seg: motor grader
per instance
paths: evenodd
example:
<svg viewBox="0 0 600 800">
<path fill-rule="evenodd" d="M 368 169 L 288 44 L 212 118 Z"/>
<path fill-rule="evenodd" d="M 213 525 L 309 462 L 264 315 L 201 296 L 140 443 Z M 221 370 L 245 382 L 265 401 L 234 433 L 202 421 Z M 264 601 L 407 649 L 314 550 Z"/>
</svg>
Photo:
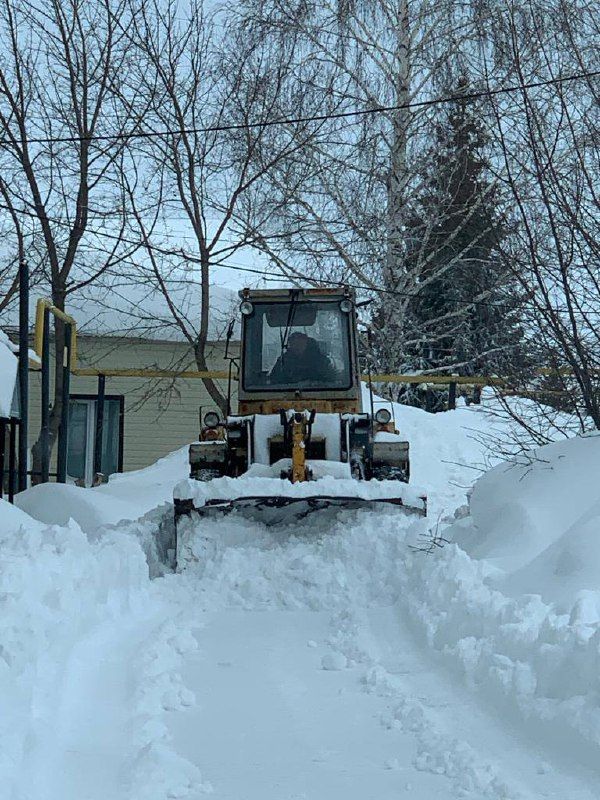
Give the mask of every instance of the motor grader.
<svg viewBox="0 0 600 800">
<path fill-rule="evenodd" d="M 426 515 L 426 497 L 406 487 L 410 474 L 409 444 L 397 432 L 388 406 L 375 407 L 372 390 L 367 392 L 368 401 L 363 404 L 363 388 L 359 369 L 356 302 L 353 293 L 347 288 L 266 289 L 240 291 L 241 340 L 236 413 L 223 414 L 211 409 L 202 418 L 199 439 L 189 446 L 189 479 L 177 485 L 174 497 L 176 522 L 190 515 L 208 516 L 239 511 L 264 521 L 285 522 L 325 508 L 354 508 L 386 504 L 419 515 Z"/>
</svg>

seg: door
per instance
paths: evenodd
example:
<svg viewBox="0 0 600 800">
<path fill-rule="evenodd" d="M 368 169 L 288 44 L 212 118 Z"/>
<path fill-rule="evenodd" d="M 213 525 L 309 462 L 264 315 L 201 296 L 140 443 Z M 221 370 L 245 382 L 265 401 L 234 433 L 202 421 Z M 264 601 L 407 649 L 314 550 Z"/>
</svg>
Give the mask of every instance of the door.
<svg viewBox="0 0 600 800">
<path fill-rule="evenodd" d="M 69 481 L 91 486 L 93 481 L 94 470 L 96 416 L 97 402 L 95 398 L 71 396 L 69 411 L 69 426 L 67 460 L 67 475 Z M 121 419 L 122 397 L 105 397 L 104 410 L 101 462 L 101 472 L 107 476 L 119 471 L 122 452 L 122 430 Z"/>
</svg>

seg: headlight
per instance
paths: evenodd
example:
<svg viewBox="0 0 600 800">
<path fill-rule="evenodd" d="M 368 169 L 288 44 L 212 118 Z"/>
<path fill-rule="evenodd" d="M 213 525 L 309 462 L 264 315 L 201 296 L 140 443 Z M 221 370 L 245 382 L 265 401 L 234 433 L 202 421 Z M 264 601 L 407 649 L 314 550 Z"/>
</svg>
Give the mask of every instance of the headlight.
<svg viewBox="0 0 600 800">
<path fill-rule="evenodd" d="M 380 424 L 386 424 L 390 422 L 391 418 L 391 414 L 389 410 L 385 408 L 377 410 L 375 417 L 376 421 Z"/>
<path fill-rule="evenodd" d="M 350 299 L 344 298 L 346 299 L 341 300 L 339 304 L 340 310 L 344 313 L 349 314 L 353 309 L 353 304 Z"/>
<path fill-rule="evenodd" d="M 240 310 L 242 314 L 246 316 L 250 316 L 253 312 L 254 308 L 252 302 L 248 301 L 249 300 L 244 300 L 240 305 Z"/>
<path fill-rule="evenodd" d="M 203 421 L 205 427 L 210 428 L 216 428 L 220 423 L 220 418 L 218 413 L 214 412 L 207 412 L 204 417 Z"/>
</svg>

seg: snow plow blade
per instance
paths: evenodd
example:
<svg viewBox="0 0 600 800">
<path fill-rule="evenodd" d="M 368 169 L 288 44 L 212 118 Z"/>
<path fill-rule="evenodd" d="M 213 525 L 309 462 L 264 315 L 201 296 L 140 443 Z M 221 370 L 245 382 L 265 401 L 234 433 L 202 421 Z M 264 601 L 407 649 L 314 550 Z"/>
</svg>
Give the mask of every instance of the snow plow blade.
<svg viewBox="0 0 600 800">
<path fill-rule="evenodd" d="M 234 499 L 209 499 L 202 505 L 196 506 L 191 499 L 175 499 L 176 562 L 175 571 L 185 570 L 188 565 L 205 561 L 214 547 L 214 537 L 219 538 L 219 528 L 209 523 L 234 512 L 244 519 L 270 527 L 279 526 L 289 526 L 317 514 L 320 520 L 343 511 L 352 510 L 386 508 L 395 509 L 401 513 L 426 517 L 426 499 L 421 497 L 419 506 L 405 503 L 401 497 L 373 498 L 364 498 L 340 495 L 330 496 L 325 495 L 300 497 L 296 496 L 268 496 L 260 495 L 239 497 Z"/>
<path fill-rule="evenodd" d="M 290 523 L 303 519 L 316 512 L 368 509 L 374 509 L 389 506 L 400 510 L 404 513 L 420 516 L 426 516 L 426 498 L 421 498 L 421 506 L 407 505 L 401 497 L 379 498 L 363 498 L 352 496 L 329 496 L 325 495 L 298 497 L 284 496 L 245 496 L 229 500 L 221 499 L 209 499 L 204 505 L 196 507 L 191 500 L 175 500 L 175 513 L 176 519 L 184 515 L 196 514 L 201 518 L 214 518 L 236 511 L 241 512 L 243 516 L 267 525 L 276 525 Z"/>
</svg>

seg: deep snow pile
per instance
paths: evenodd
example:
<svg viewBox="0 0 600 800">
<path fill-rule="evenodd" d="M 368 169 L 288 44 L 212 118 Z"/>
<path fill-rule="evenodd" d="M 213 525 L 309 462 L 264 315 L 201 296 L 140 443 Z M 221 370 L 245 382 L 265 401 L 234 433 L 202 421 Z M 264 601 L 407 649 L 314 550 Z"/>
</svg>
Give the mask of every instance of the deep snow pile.
<svg viewBox="0 0 600 800">
<path fill-rule="evenodd" d="M 538 592 L 544 599 L 570 605 L 581 590 L 598 591 L 598 619 L 600 623 L 600 503 L 597 478 L 600 473 L 600 437 L 596 434 L 553 444 L 521 454 L 518 458 L 492 469 L 477 482 L 470 499 L 470 516 L 453 526 L 452 537 L 473 558 L 484 558 L 501 570 L 495 584 L 504 591 L 513 594 Z"/>
<path fill-rule="evenodd" d="M 40 484 L 18 494 L 15 499 L 16 505 L 34 518 L 46 523 L 65 525 L 71 518 L 87 532 L 92 532 L 103 526 L 111 526 L 123 521 L 137 520 L 163 503 L 172 502 L 173 488 L 177 481 L 187 476 L 188 470 L 187 448 L 180 448 L 147 468 L 126 473 L 112 475 L 107 483 L 92 489 L 79 487 L 72 484 Z"/>
<path fill-rule="evenodd" d="M 443 520 L 464 504 L 471 485 L 490 458 L 483 438 L 491 432 L 507 434 L 510 424 L 489 414 L 491 404 L 435 415 L 396 406 L 397 425 L 411 443 L 412 479 L 427 489 L 432 514 L 427 521 L 382 511 L 346 512 L 322 525 L 314 518 L 284 529 L 267 529 L 235 516 L 198 525 L 196 559 L 186 573 L 150 583 L 141 544 L 150 556 L 153 534 L 175 483 L 186 475 L 186 455 L 183 449 L 142 472 L 117 476 L 98 490 L 51 486 L 32 488 L 19 499 L 43 524 L 0 502 L 0 614 L 0 707 L 7 710 L 0 721 L 0 783 L 11 800 L 54 800 L 84 796 L 94 800 L 164 800 L 168 797 L 194 797 L 209 789 L 194 766 L 174 752 L 165 723 L 165 710 L 186 707 L 193 700 L 177 675 L 182 661 L 195 645 L 189 631 L 193 611 L 227 609 L 304 609 L 331 613 L 331 632 L 321 664 L 326 671 L 359 667 L 365 690 L 390 699 L 385 724 L 414 734 L 416 742 L 415 769 L 451 779 L 453 796 L 505 800 L 519 797 L 519 791 L 493 763 L 444 728 L 424 698 L 383 667 L 368 639 L 367 611 L 386 608 L 410 624 L 422 642 L 484 698 L 525 737 L 524 718 L 538 735 L 554 736 L 577 759 L 586 750 L 600 762 L 600 616 L 597 612 L 598 507 L 594 479 L 599 466 L 597 437 L 554 444 L 513 465 L 497 467 L 481 479 L 472 496 L 471 513 L 447 528 Z M 98 716 L 98 727 L 77 716 L 99 685 L 102 691 L 88 713 Z M 453 540 L 428 555 L 417 550 L 434 534 Z M 96 753 L 94 772 L 84 780 L 88 766 L 82 746 Z"/>
<path fill-rule="evenodd" d="M 452 516 L 456 508 L 465 503 L 467 494 L 477 479 L 492 467 L 534 445 L 533 433 L 542 427 L 545 440 L 560 440 L 577 434 L 579 427 L 576 418 L 545 407 L 540 407 L 529 399 L 511 398 L 507 401 L 512 412 L 530 427 L 531 433 L 517 422 L 495 396 L 492 390 L 483 391 L 481 404 L 466 404 L 463 398 L 458 398 L 456 410 L 434 414 L 426 413 L 421 409 L 396 403 L 386 403 L 376 397 L 375 409 L 385 406 L 392 410 L 396 426 L 400 433 L 410 444 L 411 484 L 424 488 L 428 496 L 429 516 L 434 519 Z M 369 408 L 368 391 L 363 383 L 363 407 Z"/>
<path fill-rule="evenodd" d="M 97 541 L 92 543 L 73 521 L 66 526 L 45 526 L 0 499 L 0 782 L 2 797 L 11 800 L 54 800 L 69 795 L 64 786 L 78 770 L 62 769 L 56 759 L 71 759 L 85 770 L 86 737 L 94 737 L 107 718 L 103 697 L 96 698 L 99 714 L 71 702 L 87 672 L 103 668 L 102 661 L 129 625 L 135 633 L 127 633 L 126 640 L 145 632 L 146 642 L 138 644 L 143 655 L 135 675 L 122 675 L 134 690 L 134 702 L 124 710 L 120 725 L 108 726 L 105 739 L 121 745 L 123 762 L 141 765 L 151 763 L 153 772 L 174 761 L 174 767 L 164 769 L 160 784 L 150 775 L 136 785 L 134 798 L 163 799 L 176 785 L 200 788 L 199 773 L 169 751 L 168 737 L 160 718 L 166 709 L 191 702 L 177 679 L 178 662 L 190 643 L 185 624 L 172 619 L 173 613 L 150 582 L 145 557 L 134 538 L 109 530 Z M 77 714 L 90 714 L 90 722 L 84 715 L 81 733 L 76 728 Z M 126 727 L 132 725 L 137 734 L 130 739 Z"/>
<path fill-rule="evenodd" d="M 493 469 L 477 482 L 470 501 L 470 514 L 443 531 L 443 536 L 457 543 L 446 546 L 434 559 L 415 561 L 407 572 L 411 587 L 407 597 L 411 613 L 425 631 L 428 643 L 460 667 L 470 682 L 492 697 L 508 699 L 526 717 L 565 728 L 595 748 L 600 748 L 600 505 L 596 480 L 600 467 L 600 437 L 595 435 L 547 445 Z M 576 746 L 572 735 L 563 746 Z"/>
</svg>

